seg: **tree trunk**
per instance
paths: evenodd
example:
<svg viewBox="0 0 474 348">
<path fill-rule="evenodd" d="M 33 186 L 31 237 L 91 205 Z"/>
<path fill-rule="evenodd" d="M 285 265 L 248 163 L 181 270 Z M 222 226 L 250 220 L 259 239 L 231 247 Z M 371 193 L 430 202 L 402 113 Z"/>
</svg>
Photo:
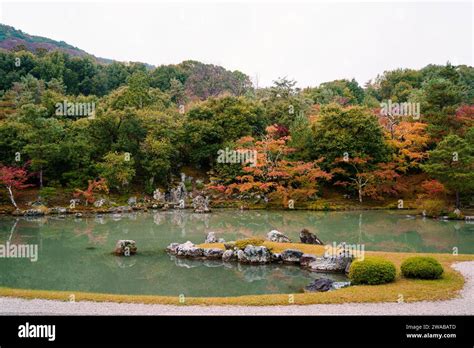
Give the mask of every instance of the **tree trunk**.
<svg viewBox="0 0 474 348">
<path fill-rule="evenodd" d="M 39 175 L 40 185 L 41 190 L 43 187 L 43 171 L 41 167 Z"/>
<path fill-rule="evenodd" d="M 9 186 L 8 185 L 7 189 L 9 193 L 10 198 L 12 203 L 15 207 L 16 208 L 18 209 L 18 207 L 14 199 L 13 193 L 11 187 Z"/>
<path fill-rule="evenodd" d="M 362 190 L 360 187 L 358 190 L 359 200 L 359 202 L 362 203 Z"/>
<path fill-rule="evenodd" d="M 456 208 L 459 209 L 460 209 L 460 196 L 459 191 L 456 191 Z"/>
</svg>

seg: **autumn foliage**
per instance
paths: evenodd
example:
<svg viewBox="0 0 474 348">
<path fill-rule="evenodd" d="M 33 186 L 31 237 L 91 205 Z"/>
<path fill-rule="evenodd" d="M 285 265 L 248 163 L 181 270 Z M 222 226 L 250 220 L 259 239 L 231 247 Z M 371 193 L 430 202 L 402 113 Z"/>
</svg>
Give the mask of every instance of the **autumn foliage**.
<svg viewBox="0 0 474 348">
<path fill-rule="evenodd" d="M 238 194 L 258 194 L 281 200 L 286 205 L 289 199 L 307 199 L 317 193 L 319 180 L 331 180 L 332 175 L 319 167 L 320 159 L 312 162 L 294 161 L 289 160 L 288 156 L 295 150 L 287 145 L 291 138 L 287 136 L 280 136 L 281 132 L 278 126 L 274 125 L 266 128 L 266 135 L 258 141 L 252 137 L 244 137 L 237 142 L 238 150 L 247 150 L 256 151 L 257 155 L 256 165 L 245 165 L 242 169 L 242 175 L 237 176 L 234 182 L 227 185 L 217 185 L 208 187 L 223 192 L 227 195 Z"/>
<path fill-rule="evenodd" d="M 82 196 L 87 204 L 93 204 L 96 200 L 96 194 L 100 192 L 108 193 L 109 191 L 106 180 L 103 178 L 99 178 L 101 179 L 89 180 L 88 181 L 88 188 L 85 190 L 76 189 L 74 195 L 77 198 Z"/>
<path fill-rule="evenodd" d="M 10 199 L 13 205 L 18 208 L 14 198 L 14 191 L 24 189 L 32 185 L 26 183 L 29 177 L 26 167 L 29 163 L 28 162 L 25 166 L 21 167 L 11 167 L 0 165 L 0 185 L 4 186 L 7 190 L 9 194 Z"/>
</svg>

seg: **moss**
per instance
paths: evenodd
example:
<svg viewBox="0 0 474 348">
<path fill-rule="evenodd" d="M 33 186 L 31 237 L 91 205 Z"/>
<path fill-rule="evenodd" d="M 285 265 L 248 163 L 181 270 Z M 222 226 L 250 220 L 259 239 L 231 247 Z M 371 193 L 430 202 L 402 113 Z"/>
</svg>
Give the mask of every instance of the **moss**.
<svg viewBox="0 0 474 348">
<path fill-rule="evenodd" d="M 246 246 L 250 245 L 257 246 L 261 246 L 263 245 L 265 241 L 263 239 L 259 238 L 246 238 L 248 239 L 243 239 L 235 241 L 234 246 L 241 250 L 245 249 Z"/>
<path fill-rule="evenodd" d="M 401 271 L 404 277 L 408 278 L 425 279 L 437 279 L 441 277 L 444 271 L 440 263 L 435 259 L 431 257 L 412 257 L 407 259 L 402 263 L 401 267 Z"/>
</svg>

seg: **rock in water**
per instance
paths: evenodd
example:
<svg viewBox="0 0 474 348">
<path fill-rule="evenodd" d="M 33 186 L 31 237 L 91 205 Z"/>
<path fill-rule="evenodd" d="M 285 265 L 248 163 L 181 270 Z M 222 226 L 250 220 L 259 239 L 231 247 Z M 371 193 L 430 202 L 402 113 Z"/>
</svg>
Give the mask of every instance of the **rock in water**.
<svg viewBox="0 0 474 348">
<path fill-rule="evenodd" d="M 301 267 L 307 267 L 311 262 L 316 261 L 317 257 L 315 255 L 309 254 L 303 254 L 300 259 L 300 263 Z"/>
<path fill-rule="evenodd" d="M 177 253 L 177 248 L 178 248 L 180 244 L 178 243 L 171 243 L 171 244 L 167 246 L 166 251 L 170 253 L 171 254 L 176 255 Z"/>
<path fill-rule="evenodd" d="M 281 254 L 281 258 L 283 262 L 290 263 L 299 263 L 301 258 L 303 254 L 301 251 L 292 249 L 286 249 L 288 250 L 284 250 Z"/>
<path fill-rule="evenodd" d="M 310 232 L 306 229 L 303 229 L 300 233 L 300 239 L 301 243 L 308 244 L 324 245 L 324 243 L 314 234 Z"/>
<path fill-rule="evenodd" d="M 271 230 L 267 235 L 267 240 L 274 242 L 284 243 L 288 243 L 292 241 L 287 237 L 287 236 L 280 232 L 276 230 Z"/>
<path fill-rule="evenodd" d="M 311 271 L 316 272 L 329 272 L 344 273 L 348 264 L 352 262 L 352 257 L 340 256 L 336 257 L 319 257 L 314 261 L 310 262 L 307 266 Z"/>
<path fill-rule="evenodd" d="M 313 281 L 312 283 L 305 287 L 305 290 L 311 292 L 324 292 L 328 291 L 332 289 L 332 285 L 334 282 L 333 280 L 326 278 L 321 278 Z"/>
<path fill-rule="evenodd" d="M 176 249 L 176 254 L 177 256 L 188 257 L 194 258 L 203 256 L 204 250 L 201 248 L 195 246 L 192 242 L 188 241 L 187 242 L 179 245 Z"/>
<path fill-rule="evenodd" d="M 208 249 L 203 249 L 203 256 L 208 259 L 222 259 L 222 258 L 224 251 L 225 250 L 214 248 L 210 248 Z"/>
<path fill-rule="evenodd" d="M 132 207 L 136 205 L 137 203 L 137 197 L 133 196 L 134 197 L 130 197 L 127 201 L 128 206 Z"/>
<path fill-rule="evenodd" d="M 227 250 L 223 252 L 222 256 L 222 260 L 226 262 L 233 261 L 237 260 L 237 254 L 232 250 Z"/>
<path fill-rule="evenodd" d="M 244 250 L 238 250 L 237 255 L 239 262 L 246 263 L 268 263 L 272 261 L 272 254 L 267 248 L 263 246 L 259 246 L 247 245 Z"/>
<path fill-rule="evenodd" d="M 117 255 L 121 255 L 128 256 L 136 254 L 137 250 L 136 243 L 134 240 L 118 240 L 116 244 L 115 250 L 115 254 Z"/>
<path fill-rule="evenodd" d="M 207 235 L 206 240 L 205 238 L 205 243 L 217 243 L 218 241 L 218 240 L 216 236 L 215 232 L 209 232 Z"/>
<path fill-rule="evenodd" d="M 332 289 L 336 290 L 342 288 L 350 286 L 352 284 L 349 282 L 334 282 L 332 285 Z"/>
</svg>

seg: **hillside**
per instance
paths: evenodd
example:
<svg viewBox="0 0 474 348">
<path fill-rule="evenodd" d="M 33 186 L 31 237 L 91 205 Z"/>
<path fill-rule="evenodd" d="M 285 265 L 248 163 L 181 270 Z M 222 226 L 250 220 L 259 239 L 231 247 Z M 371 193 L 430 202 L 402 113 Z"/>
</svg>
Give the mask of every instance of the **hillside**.
<svg viewBox="0 0 474 348">
<path fill-rule="evenodd" d="M 83 57 L 88 56 L 92 57 L 97 61 L 101 63 L 110 63 L 114 60 L 97 57 L 67 43 L 63 41 L 58 41 L 39 36 L 30 35 L 22 31 L 8 25 L 0 24 L 0 49 L 4 49 L 8 51 L 25 50 L 35 53 L 42 49 L 49 51 L 59 50 L 73 56 Z"/>
</svg>

